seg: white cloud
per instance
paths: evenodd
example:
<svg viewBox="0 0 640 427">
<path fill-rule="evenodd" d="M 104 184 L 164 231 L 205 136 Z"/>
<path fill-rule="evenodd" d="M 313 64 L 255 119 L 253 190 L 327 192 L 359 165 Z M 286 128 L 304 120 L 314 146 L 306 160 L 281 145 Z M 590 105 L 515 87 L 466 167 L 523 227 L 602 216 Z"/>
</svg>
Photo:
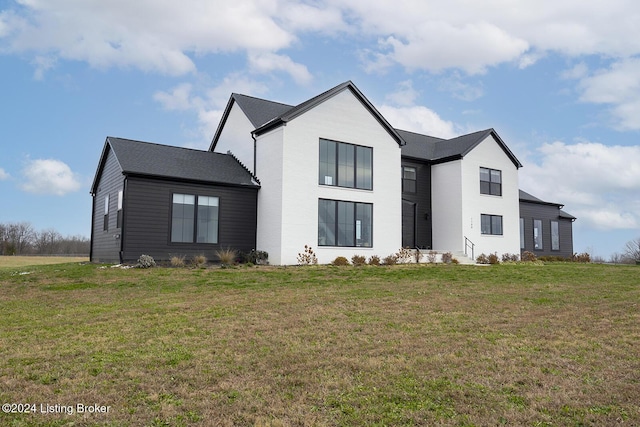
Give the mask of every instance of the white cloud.
<svg viewBox="0 0 640 427">
<path fill-rule="evenodd" d="M 234 74 L 226 77 L 219 85 L 211 88 L 197 87 L 189 83 L 181 83 L 168 92 L 159 91 L 154 94 L 154 99 L 168 110 L 192 111 L 196 116 L 197 120 L 197 128 L 189 136 L 192 140 L 186 144 L 193 148 L 208 148 L 225 108 L 231 93 L 239 93 L 254 96 L 259 96 L 267 91 L 268 87 L 262 83 L 252 80 L 241 74 Z"/>
<path fill-rule="evenodd" d="M 256 53 L 254 52 L 249 54 L 249 64 L 253 72 L 260 73 L 269 73 L 273 71 L 283 71 L 287 73 L 299 84 L 304 85 L 310 83 L 312 79 L 312 75 L 304 65 L 296 63 L 287 56 L 266 52 Z"/>
<path fill-rule="evenodd" d="M 523 189 L 546 201 L 564 203 L 567 211 L 580 219 L 581 223 L 603 230 L 640 228 L 640 146 L 609 146 L 599 143 L 582 141 L 572 144 L 558 142 L 543 144 L 538 150 L 541 159 L 537 162 L 528 160 L 520 173 L 520 184 Z"/>
<path fill-rule="evenodd" d="M 9 179 L 10 175 L 2 168 L 0 168 L 0 181 Z"/>
<path fill-rule="evenodd" d="M 389 94 L 386 97 L 387 100 L 397 105 L 405 106 L 409 106 L 414 105 L 414 103 L 419 94 L 413 87 L 413 82 L 410 80 L 405 80 L 407 81 L 400 82 L 396 91 Z"/>
<path fill-rule="evenodd" d="M 77 176 L 71 170 L 69 166 L 60 160 L 52 159 L 37 159 L 28 161 L 22 172 L 25 181 L 20 186 L 25 191 L 37 194 L 48 194 L 62 196 L 68 193 L 76 191 L 80 189 L 81 185 Z"/>
<path fill-rule="evenodd" d="M 423 106 L 407 106 L 397 107 L 386 105 L 382 105 L 379 109 L 381 113 L 394 128 L 425 134 L 431 136 L 448 139 L 460 134 L 456 131 L 453 123 L 442 119 L 437 113 Z"/>
</svg>

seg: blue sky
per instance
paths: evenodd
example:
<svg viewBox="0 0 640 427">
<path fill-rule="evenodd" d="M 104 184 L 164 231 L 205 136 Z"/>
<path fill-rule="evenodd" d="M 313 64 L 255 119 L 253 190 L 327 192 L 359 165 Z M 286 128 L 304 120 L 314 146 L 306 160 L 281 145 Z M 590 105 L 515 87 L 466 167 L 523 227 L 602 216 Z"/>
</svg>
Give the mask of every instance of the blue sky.
<svg viewBox="0 0 640 427">
<path fill-rule="evenodd" d="M 497 0 L 474 2 L 459 0 L 217 0 L 184 0 L 180 2 L 77 0 L 0 0 L 0 223 L 28 221 L 38 230 L 54 228 L 65 235 L 90 235 L 91 198 L 89 190 L 106 135 L 190 147 L 207 148 L 231 92 L 237 92 L 295 105 L 344 81 L 352 80 L 394 127 L 446 138 L 488 128 L 494 128 L 525 166 L 520 170 L 520 187 L 542 199 L 565 204 L 565 210 L 579 218 L 574 225 L 574 250 L 607 258 L 640 233 L 640 3 L 632 0 L 539 2 L 534 0 Z"/>
</svg>

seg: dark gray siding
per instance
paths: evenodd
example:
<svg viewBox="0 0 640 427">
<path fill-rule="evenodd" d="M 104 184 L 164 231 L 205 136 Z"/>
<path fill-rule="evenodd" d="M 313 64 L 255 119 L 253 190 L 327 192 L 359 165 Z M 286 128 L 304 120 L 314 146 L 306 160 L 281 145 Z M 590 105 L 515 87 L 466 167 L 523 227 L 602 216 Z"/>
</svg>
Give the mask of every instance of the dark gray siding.
<svg viewBox="0 0 640 427">
<path fill-rule="evenodd" d="M 217 260 L 215 254 L 216 250 L 229 248 L 241 251 L 249 251 L 255 248 L 257 219 L 257 188 L 247 188 L 209 184 L 193 184 L 129 176 L 127 180 L 124 201 L 124 227 L 123 240 L 124 248 L 123 255 L 124 261 L 135 261 L 143 254 L 151 255 L 157 261 L 168 260 L 173 256 L 184 256 L 188 258 L 202 254 L 210 260 Z M 174 193 L 219 197 L 219 236 L 217 244 L 188 243 L 172 243 L 170 239 L 172 198 Z"/>
<path fill-rule="evenodd" d="M 415 204 L 415 246 L 419 248 L 432 249 L 432 217 L 431 194 L 431 168 L 429 164 L 405 158 L 402 158 L 401 163 L 402 166 L 412 167 L 416 168 L 417 176 L 416 189 L 416 193 L 402 192 L 402 200 Z"/>
<path fill-rule="evenodd" d="M 523 251 L 529 251 L 539 256 L 559 256 L 569 258 L 573 256 L 573 243 L 572 228 L 573 222 L 569 219 L 559 217 L 560 211 L 557 206 L 526 202 L 520 200 L 520 218 L 524 218 L 524 231 L 525 243 Z M 542 228 L 543 250 L 538 250 L 534 249 L 534 220 L 542 220 Z M 551 250 L 551 221 L 558 221 L 559 225 L 559 250 Z"/>
<path fill-rule="evenodd" d="M 116 228 L 117 216 L 118 191 L 123 189 L 124 176 L 122 175 L 122 171 L 111 149 L 107 146 L 106 160 L 105 160 L 99 175 L 96 192 L 93 196 L 92 234 L 91 249 L 91 262 L 119 262 L 120 242 L 120 238 L 121 230 Z M 104 208 L 105 198 L 108 193 L 109 197 L 109 216 L 108 231 L 104 231 Z"/>
</svg>

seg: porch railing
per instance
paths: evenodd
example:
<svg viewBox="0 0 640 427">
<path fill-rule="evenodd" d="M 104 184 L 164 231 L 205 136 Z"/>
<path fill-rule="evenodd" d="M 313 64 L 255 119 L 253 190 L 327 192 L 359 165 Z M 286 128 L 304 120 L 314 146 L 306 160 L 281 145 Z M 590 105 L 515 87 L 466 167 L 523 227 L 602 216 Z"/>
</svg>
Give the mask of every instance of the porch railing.
<svg viewBox="0 0 640 427">
<path fill-rule="evenodd" d="M 475 244 L 465 236 L 464 238 L 465 240 L 465 246 L 464 250 L 465 256 L 469 257 L 468 250 L 470 250 L 471 254 L 471 259 L 475 261 L 474 251 L 475 249 Z"/>
</svg>

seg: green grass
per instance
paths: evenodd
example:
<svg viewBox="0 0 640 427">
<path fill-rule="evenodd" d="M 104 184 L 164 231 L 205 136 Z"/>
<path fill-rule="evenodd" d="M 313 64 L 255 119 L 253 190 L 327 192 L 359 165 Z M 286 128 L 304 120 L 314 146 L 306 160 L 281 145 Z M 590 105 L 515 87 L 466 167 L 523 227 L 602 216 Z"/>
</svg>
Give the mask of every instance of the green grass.
<svg viewBox="0 0 640 427">
<path fill-rule="evenodd" d="M 0 426 L 126 425 L 146 426 L 235 425 L 287 426 L 292 425 L 427 425 L 476 426 L 495 425 L 560 426 L 640 425 L 640 267 L 560 263 L 545 265 L 499 265 L 488 267 L 434 265 L 382 267 L 275 267 L 216 269 L 117 269 L 71 263 L 58 265 L 0 268 L 0 403 L 35 403 L 37 414 L 0 414 Z M 72 405 L 109 405 L 107 414 L 41 414 L 40 405 Z"/>
</svg>

